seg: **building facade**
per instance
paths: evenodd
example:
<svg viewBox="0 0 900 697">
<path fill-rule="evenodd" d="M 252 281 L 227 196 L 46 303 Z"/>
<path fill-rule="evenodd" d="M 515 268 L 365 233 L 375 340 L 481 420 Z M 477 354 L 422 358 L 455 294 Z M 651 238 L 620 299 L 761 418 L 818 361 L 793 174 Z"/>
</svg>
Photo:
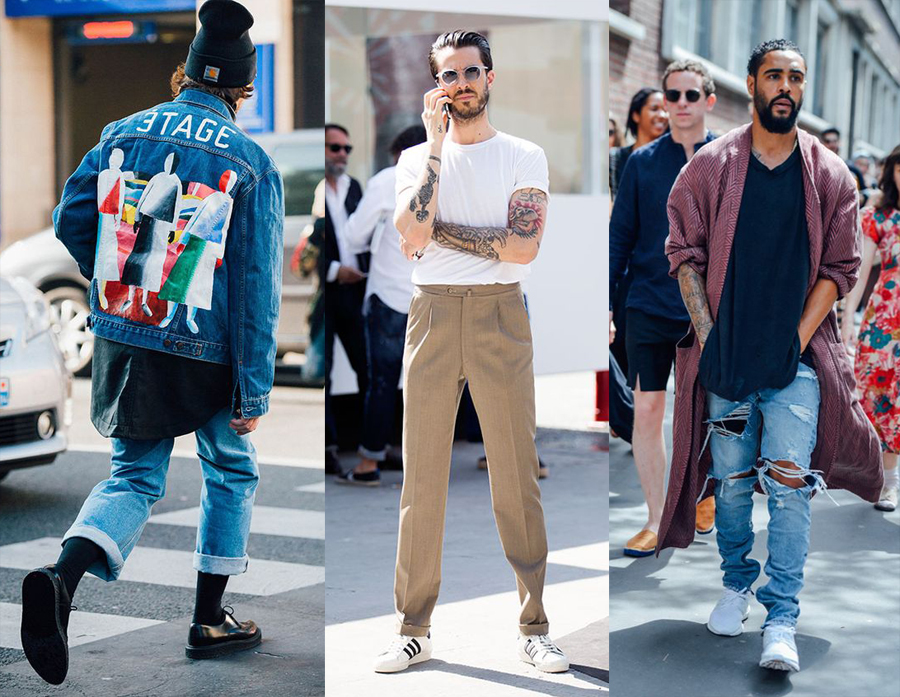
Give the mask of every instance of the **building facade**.
<svg viewBox="0 0 900 697">
<path fill-rule="evenodd" d="M 197 10 L 204 0 L 6 0 L 0 14 L 0 244 L 1 248 L 50 226 L 50 215 L 65 181 L 107 123 L 170 98 L 169 78 L 177 65 L 185 59 L 197 26 Z M 296 128 L 321 127 L 324 114 L 321 79 L 321 45 L 324 0 L 242 0 L 256 18 L 251 34 L 260 56 L 255 98 L 239 113 L 239 125 L 251 133 L 286 132 Z"/>
<path fill-rule="evenodd" d="M 660 86 L 665 66 L 674 59 L 696 58 L 708 65 L 717 85 L 718 102 L 707 123 L 719 134 L 750 121 L 750 101 L 746 91 L 746 64 L 753 46 L 768 39 L 787 38 L 796 42 L 807 59 L 809 75 L 799 126 L 816 134 L 833 125 L 841 131 L 844 158 L 861 149 L 881 158 L 900 142 L 900 0 L 610 0 L 610 109 L 620 124 L 625 120 L 631 96 L 643 86 Z"/>
</svg>

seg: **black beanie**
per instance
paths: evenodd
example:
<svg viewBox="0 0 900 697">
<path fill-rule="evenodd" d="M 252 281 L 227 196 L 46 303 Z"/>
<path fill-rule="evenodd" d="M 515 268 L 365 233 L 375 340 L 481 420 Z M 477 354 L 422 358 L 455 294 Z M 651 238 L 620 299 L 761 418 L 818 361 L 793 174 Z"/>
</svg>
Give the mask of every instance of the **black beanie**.
<svg viewBox="0 0 900 697">
<path fill-rule="evenodd" d="M 217 87 L 242 87 L 252 83 L 257 73 L 256 49 L 247 32 L 253 24 L 253 16 L 244 6 L 233 0 L 205 0 L 199 11 L 200 29 L 191 44 L 184 71 L 187 77 L 206 85 Z"/>
</svg>

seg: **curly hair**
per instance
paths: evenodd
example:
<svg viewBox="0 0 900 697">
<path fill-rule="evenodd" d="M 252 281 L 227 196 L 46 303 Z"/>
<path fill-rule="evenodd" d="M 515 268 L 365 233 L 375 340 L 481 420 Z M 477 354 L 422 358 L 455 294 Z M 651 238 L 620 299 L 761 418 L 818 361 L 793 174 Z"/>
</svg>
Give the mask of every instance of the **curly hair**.
<svg viewBox="0 0 900 697">
<path fill-rule="evenodd" d="M 751 53 L 747 67 L 748 76 L 756 77 L 759 69 L 766 55 L 773 51 L 791 51 L 797 53 L 803 60 L 805 65 L 807 60 L 795 42 L 785 39 L 777 39 L 763 42 L 756 46 Z"/>
<path fill-rule="evenodd" d="M 701 76 L 702 80 L 702 87 L 707 97 L 715 93 L 715 83 L 707 67 L 699 61 L 688 59 L 671 62 L 667 67 L 662 78 L 663 91 L 665 91 L 668 77 L 673 73 L 678 72 L 693 72 Z"/>
<path fill-rule="evenodd" d="M 225 101 L 233 110 L 237 108 L 237 104 L 240 99 L 246 99 L 252 96 L 255 88 L 252 84 L 242 87 L 226 88 L 210 86 L 196 81 L 186 75 L 184 71 L 185 63 L 180 63 L 169 80 L 173 98 L 178 96 L 183 90 L 194 89 L 211 94 Z"/>
</svg>

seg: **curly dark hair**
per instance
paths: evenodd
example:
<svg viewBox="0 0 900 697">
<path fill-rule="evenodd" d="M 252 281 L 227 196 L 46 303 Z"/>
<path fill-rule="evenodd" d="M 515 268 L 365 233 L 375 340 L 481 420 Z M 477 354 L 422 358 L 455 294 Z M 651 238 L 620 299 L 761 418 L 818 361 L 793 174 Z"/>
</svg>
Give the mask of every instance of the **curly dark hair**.
<svg viewBox="0 0 900 697">
<path fill-rule="evenodd" d="M 250 98 L 254 92 L 253 84 L 242 87 L 229 88 L 215 87 L 198 82 L 187 76 L 184 71 L 185 63 L 180 63 L 169 80 L 173 98 L 178 96 L 181 92 L 187 89 L 194 89 L 211 94 L 224 100 L 234 111 L 237 107 L 238 100 Z"/>
<path fill-rule="evenodd" d="M 800 55 L 806 66 L 806 58 L 797 45 L 793 41 L 786 39 L 777 39 L 763 42 L 756 46 L 751 53 L 747 67 L 748 76 L 756 77 L 759 69 L 765 57 L 769 52 L 776 51 L 791 51 Z"/>
<path fill-rule="evenodd" d="M 887 214 L 891 209 L 898 209 L 898 197 L 900 197 L 894 176 L 895 167 L 900 163 L 900 145 L 898 145 L 892 151 L 885 160 L 883 165 L 882 172 L 878 187 L 882 193 L 882 198 L 877 208 Z"/>
</svg>

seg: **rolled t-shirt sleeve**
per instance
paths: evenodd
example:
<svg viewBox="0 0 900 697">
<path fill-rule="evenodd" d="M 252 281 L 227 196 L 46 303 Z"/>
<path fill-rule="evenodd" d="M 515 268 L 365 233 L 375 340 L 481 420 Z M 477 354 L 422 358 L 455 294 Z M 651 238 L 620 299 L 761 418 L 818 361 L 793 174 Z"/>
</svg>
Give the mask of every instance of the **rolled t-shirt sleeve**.
<svg viewBox="0 0 900 697">
<path fill-rule="evenodd" d="M 516 161 L 515 176 L 515 191 L 532 188 L 542 191 L 549 196 L 549 175 L 548 164 L 545 153 L 540 147 L 533 146 L 521 152 Z"/>
</svg>

